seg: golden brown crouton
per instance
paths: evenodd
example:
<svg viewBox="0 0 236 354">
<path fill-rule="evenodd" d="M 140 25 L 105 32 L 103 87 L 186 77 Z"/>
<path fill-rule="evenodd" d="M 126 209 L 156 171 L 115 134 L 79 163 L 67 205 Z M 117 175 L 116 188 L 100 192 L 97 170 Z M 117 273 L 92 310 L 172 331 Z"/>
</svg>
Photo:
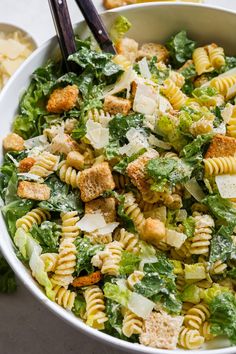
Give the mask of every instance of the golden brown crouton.
<svg viewBox="0 0 236 354">
<path fill-rule="evenodd" d="M 76 151 L 71 151 L 67 156 L 66 161 L 69 166 L 73 167 L 78 170 L 82 170 L 84 166 L 84 157 L 80 152 Z"/>
<path fill-rule="evenodd" d="M 135 40 L 128 38 L 122 38 L 124 39 L 119 40 L 116 46 L 117 53 L 123 55 L 125 58 L 131 62 L 134 62 L 137 56 L 138 52 L 138 44 Z"/>
<path fill-rule="evenodd" d="M 167 349 L 176 349 L 178 338 L 181 328 L 183 321 L 183 316 L 172 316 L 163 311 L 162 313 L 156 312 L 152 312 L 149 317 L 145 320 L 142 332 L 140 336 L 140 343 L 144 345 L 156 348 Z"/>
<path fill-rule="evenodd" d="M 42 184 L 34 182 L 24 181 L 20 181 L 18 185 L 17 194 L 20 198 L 27 199 L 37 200 L 39 201 L 48 200 L 50 197 L 50 189 L 46 184 Z"/>
<path fill-rule="evenodd" d="M 106 96 L 103 107 L 105 111 L 111 114 L 115 115 L 119 113 L 126 115 L 128 114 L 131 108 L 131 101 L 127 99 L 122 98 L 110 95 L 108 96 Z"/>
<path fill-rule="evenodd" d="M 9 151 L 20 151 L 24 150 L 24 139 L 17 134 L 13 133 L 9 133 L 3 140 L 3 147 L 6 152 Z"/>
<path fill-rule="evenodd" d="M 111 223 L 115 221 L 116 217 L 115 200 L 114 198 L 99 198 L 86 203 L 85 204 L 85 214 L 93 214 L 98 212 L 99 210 L 104 217 L 104 218 L 107 223 Z"/>
<path fill-rule="evenodd" d="M 234 156 L 236 153 L 236 139 L 231 137 L 224 136 L 219 134 L 218 134 L 213 137 L 213 138 L 209 147 L 205 155 L 205 158 L 222 157 Z"/>
<path fill-rule="evenodd" d="M 108 164 L 107 162 L 103 162 L 81 172 L 79 178 L 79 186 L 81 193 L 81 198 L 83 202 L 88 202 L 98 197 L 107 190 L 113 190 L 115 187 L 115 183 Z"/>
<path fill-rule="evenodd" d="M 160 242 L 160 241 L 164 239 L 166 234 L 166 230 L 165 226 L 163 222 L 157 219 L 153 219 L 149 217 L 145 222 L 142 231 L 142 239 L 149 243 L 154 244 L 152 245 L 158 246 Z"/>
<path fill-rule="evenodd" d="M 55 89 L 50 96 L 47 104 L 47 108 L 48 112 L 57 113 L 61 113 L 65 111 L 68 111 L 75 107 L 77 100 L 79 91 L 77 86 L 75 85 L 68 85 L 67 87 Z"/>
<path fill-rule="evenodd" d="M 139 189 L 142 194 L 148 192 L 150 188 L 150 187 L 147 181 L 145 170 L 146 165 L 148 161 L 159 156 L 159 154 L 154 150 L 146 152 L 137 159 L 130 163 L 127 168 L 126 171 L 131 180 L 132 183 Z"/>
<path fill-rule="evenodd" d="M 150 59 L 155 56 L 156 58 L 157 56 L 157 62 L 165 62 L 168 60 L 169 54 L 169 53 L 166 47 L 163 45 L 155 43 L 144 43 L 141 48 L 138 52 L 138 58 L 141 59 L 144 57 L 147 57 L 147 59 Z"/>
<path fill-rule="evenodd" d="M 101 272 L 99 271 L 97 271 L 89 275 L 85 276 L 78 277 L 73 280 L 72 285 L 72 286 L 76 287 L 80 287 L 92 285 L 97 283 L 101 280 L 102 276 Z"/>
<path fill-rule="evenodd" d="M 56 153 L 68 155 L 69 152 L 74 151 L 78 151 L 79 149 L 79 144 L 68 135 L 59 133 L 52 139 L 50 147 L 50 151 L 53 153 Z"/>
<path fill-rule="evenodd" d="M 137 0 L 103 0 L 103 4 L 106 9 L 111 9 L 119 7 L 137 3 Z"/>
<path fill-rule="evenodd" d="M 19 168 L 19 172 L 29 172 L 32 166 L 35 164 L 36 160 L 34 158 L 30 157 L 27 157 L 23 159 L 19 162 L 18 170 Z"/>
</svg>

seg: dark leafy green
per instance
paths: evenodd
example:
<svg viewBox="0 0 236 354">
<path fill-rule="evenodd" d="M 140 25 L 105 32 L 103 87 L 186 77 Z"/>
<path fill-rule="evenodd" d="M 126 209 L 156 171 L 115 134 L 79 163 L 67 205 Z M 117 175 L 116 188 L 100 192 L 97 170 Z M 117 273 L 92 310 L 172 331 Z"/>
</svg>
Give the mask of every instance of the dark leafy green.
<svg viewBox="0 0 236 354">
<path fill-rule="evenodd" d="M 195 220 L 194 218 L 190 216 L 191 217 L 187 217 L 183 222 L 184 230 L 184 232 L 187 236 L 189 238 L 194 236 L 195 224 Z"/>
<path fill-rule="evenodd" d="M 46 184 L 50 187 L 51 191 L 51 195 L 49 200 L 40 202 L 39 206 L 45 209 L 50 211 L 61 212 L 65 212 L 77 210 L 80 213 L 84 212 L 83 211 L 82 203 L 78 192 L 72 191 L 71 192 L 69 186 L 60 181 L 55 175 L 46 180 Z"/>
<path fill-rule="evenodd" d="M 236 299 L 234 295 L 235 294 L 224 292 L 214 297 L 209 307 L 210 309 L 211 316 L 209 320 L 211 324 L 211 332 L 216 335 L 223 335 L 227 336 L 230 340 L 232 344 L 236 344 Z"/>
<path fill-rule="evenodd" d="M 210 195 L 205 198 L 202 202 L 206 205 L 207 205 L 212 215 L 220 221 L 224 223 L 228 226 L 230 226 L 234 227 L 236 224 L 236 210 L 233 205 L 229 200 L 222 198 L 220 195 L 216 194 L 214 195 Z"/>
<path fill-rule="evenodd" d="M 210 253 L 210 257 L 209 259 L 211 263 L 213 263 L 219 259 L 224 262 L 232 257 L 234 257 L 236 252 L 236 248 L 233 243 L 233 241 L 231 237 L 233 233 L 234 226 L 230 225 L 225 226 L 221 226 L 217 233 L 214 235 L 211 241 Z"/>
<path fill-rule="evenodd" d="M 174 68 L 178 68 L 184 64 L 187 60 L 192 58 L 192 54 L 195 48 L 196 44 L 197 43 L 193 41 L 189 39 L 188 39 L 186 31 L 183 30 L 170 38 L 168 42 L 167 40 L 166 46 L 170 53 L 170 61 Z"/>
<path fill-rule="evenodd" d="M 57 224 L 55 222 L 45 221 L 39 226 L 35 224 L 34 224 L 30 232 L 33 238 L 37 240 L 42 248 L 44 253 L 50 252 L 55 253 L 59 252 L 58 251 L 59 243 L 59 238 L 61 234 L 61 227 Z"/>
<path fill-rule="evenodd" d="M 91 263 L 91 258 L 99 251 L 103 250 L 105 246 L 101 245 L 92 245 L 89 239 L 87 238 L 77 238 L 75 242 L 76 247 L 77 251 L 76 272 L 77 276 L 79 276 L 81 272 L 85 272 L 88 274 L 92 273 L 94 271 L 94 267 Z"/>
<path fill-rule="evenodd" d="M 86 312 L 86 302 L 84 298 L 81 294 L 77 294 L 76 299 L 75 297 L 74 305 L 72 309 L 72 311 L 75 315 L 76 316 L 80 318 L 83 318 Z"/>
<path fill-rule="evenodd" d="M 122 143 L 126 143 L 126 134 L 131 128 L 142 129 L 143 125 L 144 115 L 139 113 L 134 113 L 127 116 L 125 116 L 121 114 L 117 114 L 109 123 L 109 131 L 112 142 L 114 140 L 118 140 Z"/>
<path fill-rule="evenodd" d="M 180 300 L 178 299 L 176 287 L 175 282 L 175 276 L 173 272 L 173 266 L 171 262 L 164 256 L 160 256 L 157 262 L 144 265 L 144 271 L 145 275 L 143 279 L 134 286 L 134 290 L 139 293 L 155 302 L 161 302 L 168 311 L 172 313 L 179 313 L 182 305 Z"/>
<path fill-rule="evenodd" d="M 160 84 L 161 84 L 165 81 L 164 80 L 168 78 L 169 74 L 169 70 L 170 69 L 166 68 L 162 70 L 158 69 L 156 65 L 157 63 L 157 58 L 155 55 L 148 63 L 150 71 L 152 75 L 152 80 Z"/>
<path fill-rule="evenodd" d="M 113 167 L 113 170 L 121 174 L 125 174 L 126 169 L 128 166 L 128 164 L 135 160 L 140 156 L 144 154 L 146 150 L 147 149 L 143 148 L 138 153 L 134 154 L 131 156 L 127 156 L 123 158 L 120 162 Z"/>
<path fill-rule="evenodd" d="M 12 270 L 4 258 L 0 254 L 0 293 L 12 293 L 16 291 L 17 287 L 15 276 Z"/>
</svg>

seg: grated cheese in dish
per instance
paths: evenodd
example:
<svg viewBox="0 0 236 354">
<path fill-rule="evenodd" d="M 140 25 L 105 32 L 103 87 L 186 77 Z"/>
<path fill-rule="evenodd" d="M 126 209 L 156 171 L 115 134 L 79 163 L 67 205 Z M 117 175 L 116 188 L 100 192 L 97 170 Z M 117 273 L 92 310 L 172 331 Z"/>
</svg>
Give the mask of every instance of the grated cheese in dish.
<svg viewBox="0 0 236 354">
<path fill-rule="evenodd" d="M 31 39 L 21 31 L 17 31 L 9 33 L 0 32 L 0 91 L 9 79 L 19 67 L 33 51 L 35 47 Z"/>
</svg>

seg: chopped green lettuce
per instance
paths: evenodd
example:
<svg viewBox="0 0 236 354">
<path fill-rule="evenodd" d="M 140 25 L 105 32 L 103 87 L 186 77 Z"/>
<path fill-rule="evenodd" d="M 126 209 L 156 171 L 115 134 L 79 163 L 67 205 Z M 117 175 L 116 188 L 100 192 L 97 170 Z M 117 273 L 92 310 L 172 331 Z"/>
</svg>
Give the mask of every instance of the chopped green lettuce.
<svg viewBox="0 0 236 354">
<path fill-rule="evenodd" d="M 184 302 L 191 302 L 189 303 L 197 304 L 201 301 L 201 297 L 202 289 L 200 289 L 197 285 L 193 284 L 189 285 L 187 285 L 184 289 L 183 293 L 181 295 L 181 300 Z"/>
<path fill-rule="evenodd" d="M 113 42 L 115 43 L 119 40 L 123 38 L 127 32 L 128 32 L 132 25 L 131 24 L 127 18 L 123 16 L 118 16 L 115 20 L 111 27 L 110 31 L 110 35 Z"/>
<path fill-rule="evenodd" d="M 40 246 L 42 247 L 43 253 L 56 253 L 58 252 L 59 242 L 59 238 L 61 234 L 61 227 L 57 224 L 55 222 L 45 221 L 39 226 L 36 224 L 33 225 L 31 230 L 30 231 L 32 236 L 35 240 L 39 242 Z"/>
<path fill-rule="evenodd" d="M 0 293 L 12 293 L 16 291 L 17 287 L 16 281 L 14 273 L 4 258 L 0 254 Z"/>
<path fill-rule="evenodd" d="M 191 217 L 187 217 L 183 222 L 184 230 L 184 232 L 188 238 L 189 238 L 194 236 L 195 226 L 195 220 L 194 218 L 190 216 Z"/>
<path fill-rule="evenodd" d="M 203 87 L 197 88 L 192 92 L 193 97 L 195 98 L 201 103 L 211 102 L 212 98 L 216 96 L 218 93 L 218 91 L 214 88 L 210 86 Z"/>
<path fill-rule="evenodd" d="M 121 286 L 120 286 L 117 284 L 113 284 L 109 282 L 106 282 L 104 288 L 103 287 L 104 295 L 105 297 L 114 301 L 123 306 L 127 308 L 129 300 L 130 297 L 132 293 L 128 288 Z"/>
<path fill-rule="evenodd" d="M 232 258 L 232 257 L 235 258 L 236 250 L 236 248 L 233 242 L 232 238 L 234 226 L 230 225 L 225 226 L 225 225 L 221 226 L 219 230 L 217 232 L 213 237 L 211 241 L 210 257 L 209 259 L 211 263 L 213 263 L 220 259 L 223 262 Z"/>
<path fill-rule="evenodd" d="M 133 273 L 134 270 L 137 269 L 140 261 L 140 258 L 136 255 L 133 253 L 127 251 L 123 251 L 122 254 L 121 260 L 119 266 L 119 273 L 122 275 L 127 275 Z"/>
<path fill-rule="evenodd" d="M 202 291 L 201 296 L 202 300 L 208 304 L 210 304 L 215 297 L 225 292 L 229 292 L 229 289 L 226 287 L 224 287 L 216 283 L 212 283 L 214 284 L 209 288 Z"/>
<path fill-rule="evenodd" d="M 14 239 L 15 244 L 18 248 L 24 259 L 29 261 L 29 265 L 33 275 L 40 285 L 41 285 L 45 288 L 47 296 L 54 301 L 55 295 L 52 289 L 52 284 L 44 268 L 44 263 L 40 257 L 42 250 L 39 244 L 35 241 L 31 235 L 21 228 L 19 228 L 16 232 Z"/>
<path fill-rule="evenodd" d="M 113 170 L 121 174 L 125 174 L 126 170 L 126 169 L 128 166 L 128 164 L 137 159 L 139 156 L 143 155 L 146 151 L 146 149 L 142 148 L 138 153 L 134 154 L 131 156 L 127 156 L 120 160 L 118 164 L 116 164 L 113 168 Z"/>
<path fill-rule="evenodd" d="M 226 223 L 229 227 L 230 225 L 235 226 L 236 224 L 236 210 L 233 205 L 229 200 L 222 198 L 220 195 L 216 194 L 214 195 L 210 195 L 205 198 L 202 202 L 208 207 L 213 216 L 219 220 L 220 221 Z"/>
<path fill-rule="evenodd" d="M 216 335 L 223 335 L 227 336 L 230 340 L 232 344 L 236 345 L 236 299 L 234 295 L 230 293 L 224 292 L 214 297 L 209 306 L 210 310 L 211 316 L 209 320 L 211 324 L 211 332 Z"/>
<path fill-rule="evenodd" d="M 77 251 L 76 270 L 77 277 L 78 276 L 79 276 L 81 272 L 85 272 L 88 274 L 92 273 L 94 270 L 94 268 L 91 262 L 92 257 L 98 252 L 104 249 L 104 245 L 93 245 L 88 238 L 82 238 L 78 237 L 75 242 L 76 247 Z"/>
<path fill-rule="evenodd" d="M 182 31 L 173 36 L 167 41 L 166 46 L 170 53 L 170 61 L 174 68 L 178 68 L 184 64 L 187 60 L 192 58 L 192 54 L 195 48 L 196 44 L 197 43 L 193 41 L 189 39 L 188 39 L 186 31 Z"/>
<path fill-rule="evenodd" d="M 118 140 L 122 143 L 126 143 L 126 134 L 131 128 L 142 129 L 143 125 L 144 115 L 139 113 L 133 113 L 126 116 L 125 116 L 121 114 L 117 114 L 109 123 L 109 131 L 111 139 L 112 140 Z"/>
<path fill-rule="evenodd" d="M 85 299 L 82 294 L 77 294 L 77 295 L 74 302 L 74 307 L 73 305 L 72 311 L 77 317 L 84 318 L 86 311 L 86 303 Z"/>
</svg>

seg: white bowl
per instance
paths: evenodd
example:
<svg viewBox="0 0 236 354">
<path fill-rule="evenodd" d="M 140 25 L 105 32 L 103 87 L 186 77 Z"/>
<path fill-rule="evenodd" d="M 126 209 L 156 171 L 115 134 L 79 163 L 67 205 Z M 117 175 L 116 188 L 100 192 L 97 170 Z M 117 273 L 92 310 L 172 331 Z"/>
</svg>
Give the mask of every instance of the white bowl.
<svg viewBox="0 0 236 354">
<path fill-rule="evenodd" d="M 118 9 L 114 11 L 103 14 L 103 18 L 108 27 L 117 15 L 117 13 L 127 16 L 133 25 L 129 35 L 140 42 L 152 41 L 157 42 L 163 42 L 173 34 L 183 29 L 187 30 L 190 37 L 196 40 L 201 44 L 216 42 L 224 47 L 228 55 L 236 54 L 235 44 L 236 22 L 236 13 L 218 8 L 200 5 L 177 3 L 149 3 L 151 4 L 129 6 Z M 164 353 L 174 353 L 171 351 L 151 348 L 126 342 L 95 330 L 89 327 L 71 313 L 49 300 L 44 294 L 41 289 L 33 279 L 29 271 L 17 258 L 15 254 L 13 245 L 7 230 L 3 217 L 0 215 L 0 228 L 1 232 L 0 243 L 0 247 L 3 254 L 17 275 L 28 289 L 43 303 L 58 316 L 85 333 L 120 349 L 137 353 L 147 353 L 151 354 Z M 9 81 L 0 95 L 1 129 L 0 133 L 1 141 L 10 131 L 12 122 L 18 108 L 19 99 L 23 90 L 28 86 L 32 72 L 44 63 L 50 56 L 57 43 L 56 37 L 46 43 L 32 54 Z M 219 339 L 205 349 L 208 354 L 231 354 L 236 353 L 236 347 L 229 347 L 229 342 Z M 78 23 L 78 31 L 82 36 L 86 36 L 87 32 L 85 23 Z M 199 350 L 191 352 L 197 354 Z M 180 350 L 178 351 L 183 353 L 186 351 Z"/>
</svg>

